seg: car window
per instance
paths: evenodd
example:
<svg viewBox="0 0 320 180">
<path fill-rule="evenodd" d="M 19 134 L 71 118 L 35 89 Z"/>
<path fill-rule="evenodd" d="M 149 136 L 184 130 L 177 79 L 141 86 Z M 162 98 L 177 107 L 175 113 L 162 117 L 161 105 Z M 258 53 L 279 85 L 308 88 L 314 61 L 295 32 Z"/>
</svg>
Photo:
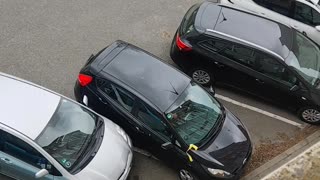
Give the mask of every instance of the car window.
<svg viewBox="0 0 320 180">
<path fill-rule="evenodd" d="M 48 170 L 50 174 L 57 176 L 61 176 L 61 175 L 51 164 L 46 158 L 35 149 L 27 143 L 20 139 L 2 130 L 0 130 L 0 151 L 1 151 L 14 157 L 20 160 L 29 164 L 30 165 L 40 169 L 46 169 Z"/>
<path fill-rule="evenodd" d="M 200 42 L 199 45 L 200 46 L 205 49 L 207 49 L 207 50 L 216 52 L 221 50 L 222 49 L 226 46 L 226 44 L 220 41 L 214 40 L 207 40 Z"/>
<path fill-rule="evenodd" d="M 284 15 L 287 16 L 289 16 L 290 6 L 290 1 L 288 0 L 281 0 L 283 1 L 275 0 L 255 0 L 253 1 L 260 5 L 266 8 L 274 11 Z"/>
<path fill-rule="evenodd" d="M 312 10 L 313 24 L 315 26 L 320 25 L 320 13 L 317 11 L 313 9 Z"/>
<path fill-rule="evenodd" d="M 298 2 L 296 2 L 296 4 L 294 13 L 293 18 L 303 23 L 313 26 L 318 25 L 319 21 L 319 13 L 317 12 L 309 6 L 305 4 Z"/>
<path fill-rule="evenodd" d="M 255 55 L 253 50 L 249 48 L 243 47 L 245 46 L 232 45 L 231 46 L 227 46 L 225 49 L 220 52 L 221 54 L 237 62 L 249 67 L 253 67 L 251 66 L 253 65 L 255 60 L 254 57 Z"/>
<path fill-rule="evenodd" d="M 140 103 L 138 111 L 136 116 L 140 121 L 153 130 L 158 133 L 165 138 L 169 140 L 170 140 L 170 135 L 167 130 L 165 123 L 161 120 L 163 119 L 161 115 L 154 110 L 149 106 L 144 103 Z"/>
<path fill-rule="evenodd" d="M 295 84 L 297 80 L 296 76 L 294 76 L 291 72 L 286 69 L 284 65 L 283 65 L 275 59 L 269 56 L 262 53 L 256 53 L 256 59 L 254 69 L 264 74 L 289 86 L 291 86 Z"/>
<path fill-rule="evenodd" d="M 134 104 L 135 99 L 133 95 L 127 91 L 107 81 L 99 80 L 99 84 L 97 83 L 99 89 L 103 91 L 106 95 L 110 97 L 114 100 L 116 101 L 122 106 L 130 112 L 131 112 L 132 109 Z"/>
</svg>

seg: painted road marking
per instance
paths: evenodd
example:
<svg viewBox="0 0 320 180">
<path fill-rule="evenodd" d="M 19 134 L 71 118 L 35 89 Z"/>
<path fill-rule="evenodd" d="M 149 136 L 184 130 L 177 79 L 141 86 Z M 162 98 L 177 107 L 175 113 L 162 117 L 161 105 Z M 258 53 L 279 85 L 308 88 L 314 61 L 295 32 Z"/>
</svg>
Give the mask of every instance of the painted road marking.
<svg viewBox="0 0 320 180">
<path fill-rule="evenodd" d="M 263 110 L 246 104 L 236 101 L 228 97 L 223 96 L 218 94 L 217 94 L 214 96 L 220 99 L 236 105 L 246 108 L 251 110 L 262 114 L 270 117 L 281 121 L 292 125 L 302 129 L 303 128 L 306 126 L 302 124 L 296 122 L 280 116 L 274 114 Z"/>
</svg>

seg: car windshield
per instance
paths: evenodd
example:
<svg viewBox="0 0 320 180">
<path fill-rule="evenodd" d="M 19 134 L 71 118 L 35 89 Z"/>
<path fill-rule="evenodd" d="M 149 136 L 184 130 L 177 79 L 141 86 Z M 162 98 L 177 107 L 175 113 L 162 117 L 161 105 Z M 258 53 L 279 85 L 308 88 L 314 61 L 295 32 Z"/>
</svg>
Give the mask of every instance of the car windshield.
<svg viewBox="0 0 320 180">
<path fill-rule="evenodd" d="M 65 99 L 61 99 L 60 103 L 56 111 L 53 115 L 51 119 L 43 131 L 36 139 L 36 143 L 38 144 L 48 153 L 55 159 L 66 169 L 69 171 L 75 166 L 76 166 L 80 159 L 84 157 L 84 153 L 87 152 L 86 149 L 91 140 L 91 136 L 94 131 L 96 126 L 96 122 L 98 117 L 89 111 L 74 103 Z"/>
<path fill-rule="evenodd" d="M 293 38 L 294 42 L 293 44 L 292 51 L 286 59 L 286 63 L 290 66 L 294 68 L 308 83 L 314 86 L 318 86 L 320 81 L 320 51 L 318 46 L 310 40 L 301 34 L 301 33 L 296 32 L 294 33 L 293 34 Z"/>
<path fill-rule="evenodd" d="M 193 83 L 192 82 L 169 109 L 166 113 L 166 116 L 169 122 L 185 142 L 187 144 L 201 144 L 201 143 L 215 127 L 219 123 L 217 123 L 222 115 L 221 107 L 219 103 L 203 89 L 199 86 Z"/>
</svg>

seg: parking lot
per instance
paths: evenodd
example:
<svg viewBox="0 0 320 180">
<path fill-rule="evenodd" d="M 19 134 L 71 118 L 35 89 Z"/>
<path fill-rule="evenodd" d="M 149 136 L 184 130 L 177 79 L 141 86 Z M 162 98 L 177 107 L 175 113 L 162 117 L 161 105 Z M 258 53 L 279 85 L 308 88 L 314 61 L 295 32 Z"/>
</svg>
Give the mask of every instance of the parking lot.
<svg viewBox="0 0 320 180">
<path fill-rule="evenodd" d="M 169 56 L 170 45 L 174 33 L 187 9 L 199 0 L 133 0 L 129 1 L 123 0 L 95 0 L 87 1 L 81 0 L 57 1 L 41 0 L 43 1 L 34 0 L 16 1 L 0 0 L 0 71 L 28 80 L 73 98 L 73 87 L 79 71 L 89 56 L 118 39 L 122 39 L 140 47 L 162 58 L 166 63 L 173 64 Z M 273 143 L 281 142 L 283 137 L 292 137 L 308 126 L 297 118 L 293 113 L 242 93 L 225 88 L 218 87 L 216 97 L 229 109 L 244 122 L 251 134 L 253 142 L 256 147 L 266 141 Z M 163 179 L 169 180 L 177 179 L 175 172 L 152 158 L 147 158 L 143 155 L 137 153 L 130 178 L 134 180 Z"/>
</svg>

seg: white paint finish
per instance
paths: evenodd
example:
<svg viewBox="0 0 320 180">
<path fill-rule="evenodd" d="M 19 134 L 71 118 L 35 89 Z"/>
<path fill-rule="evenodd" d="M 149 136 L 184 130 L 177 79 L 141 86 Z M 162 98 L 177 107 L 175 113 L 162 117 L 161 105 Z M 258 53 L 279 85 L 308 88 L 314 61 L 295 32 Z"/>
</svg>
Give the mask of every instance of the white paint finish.
<svg viewBox="0 0 320 180">
<path fill-rule="evenodd" d="M 35 139 L 41 132 L 47 124 L 50 119 L 55 111 L 60 101 L 60 97 L 47 91 L 34 86 L 6 76 L 0 75 L 0 82 L 1 86 L 0 91 L 0 97 L 1 101 L 0 106 L 0 123 L 4 124 L 24 134 L 30 138 Z"/>
<path fill-rule="evenodd" d="M 309 0 L 315 5 L 317 5 L 319 1 L 320 0 Z"/>
<path fill-rule="evenodd" d="M 232 99 L 228 97 L 223 96 L 218 94 L 217 94 L 214 96 L 220 99 L 228 102 L 251 110 L 262 114 L 270 117 L 281 121 L 292 125 L 302 129 L 302 128 L 306 127 L 304 125 L 288 119 L 271 113 L 255 107 L 239 102 Z"/>
</svg>

